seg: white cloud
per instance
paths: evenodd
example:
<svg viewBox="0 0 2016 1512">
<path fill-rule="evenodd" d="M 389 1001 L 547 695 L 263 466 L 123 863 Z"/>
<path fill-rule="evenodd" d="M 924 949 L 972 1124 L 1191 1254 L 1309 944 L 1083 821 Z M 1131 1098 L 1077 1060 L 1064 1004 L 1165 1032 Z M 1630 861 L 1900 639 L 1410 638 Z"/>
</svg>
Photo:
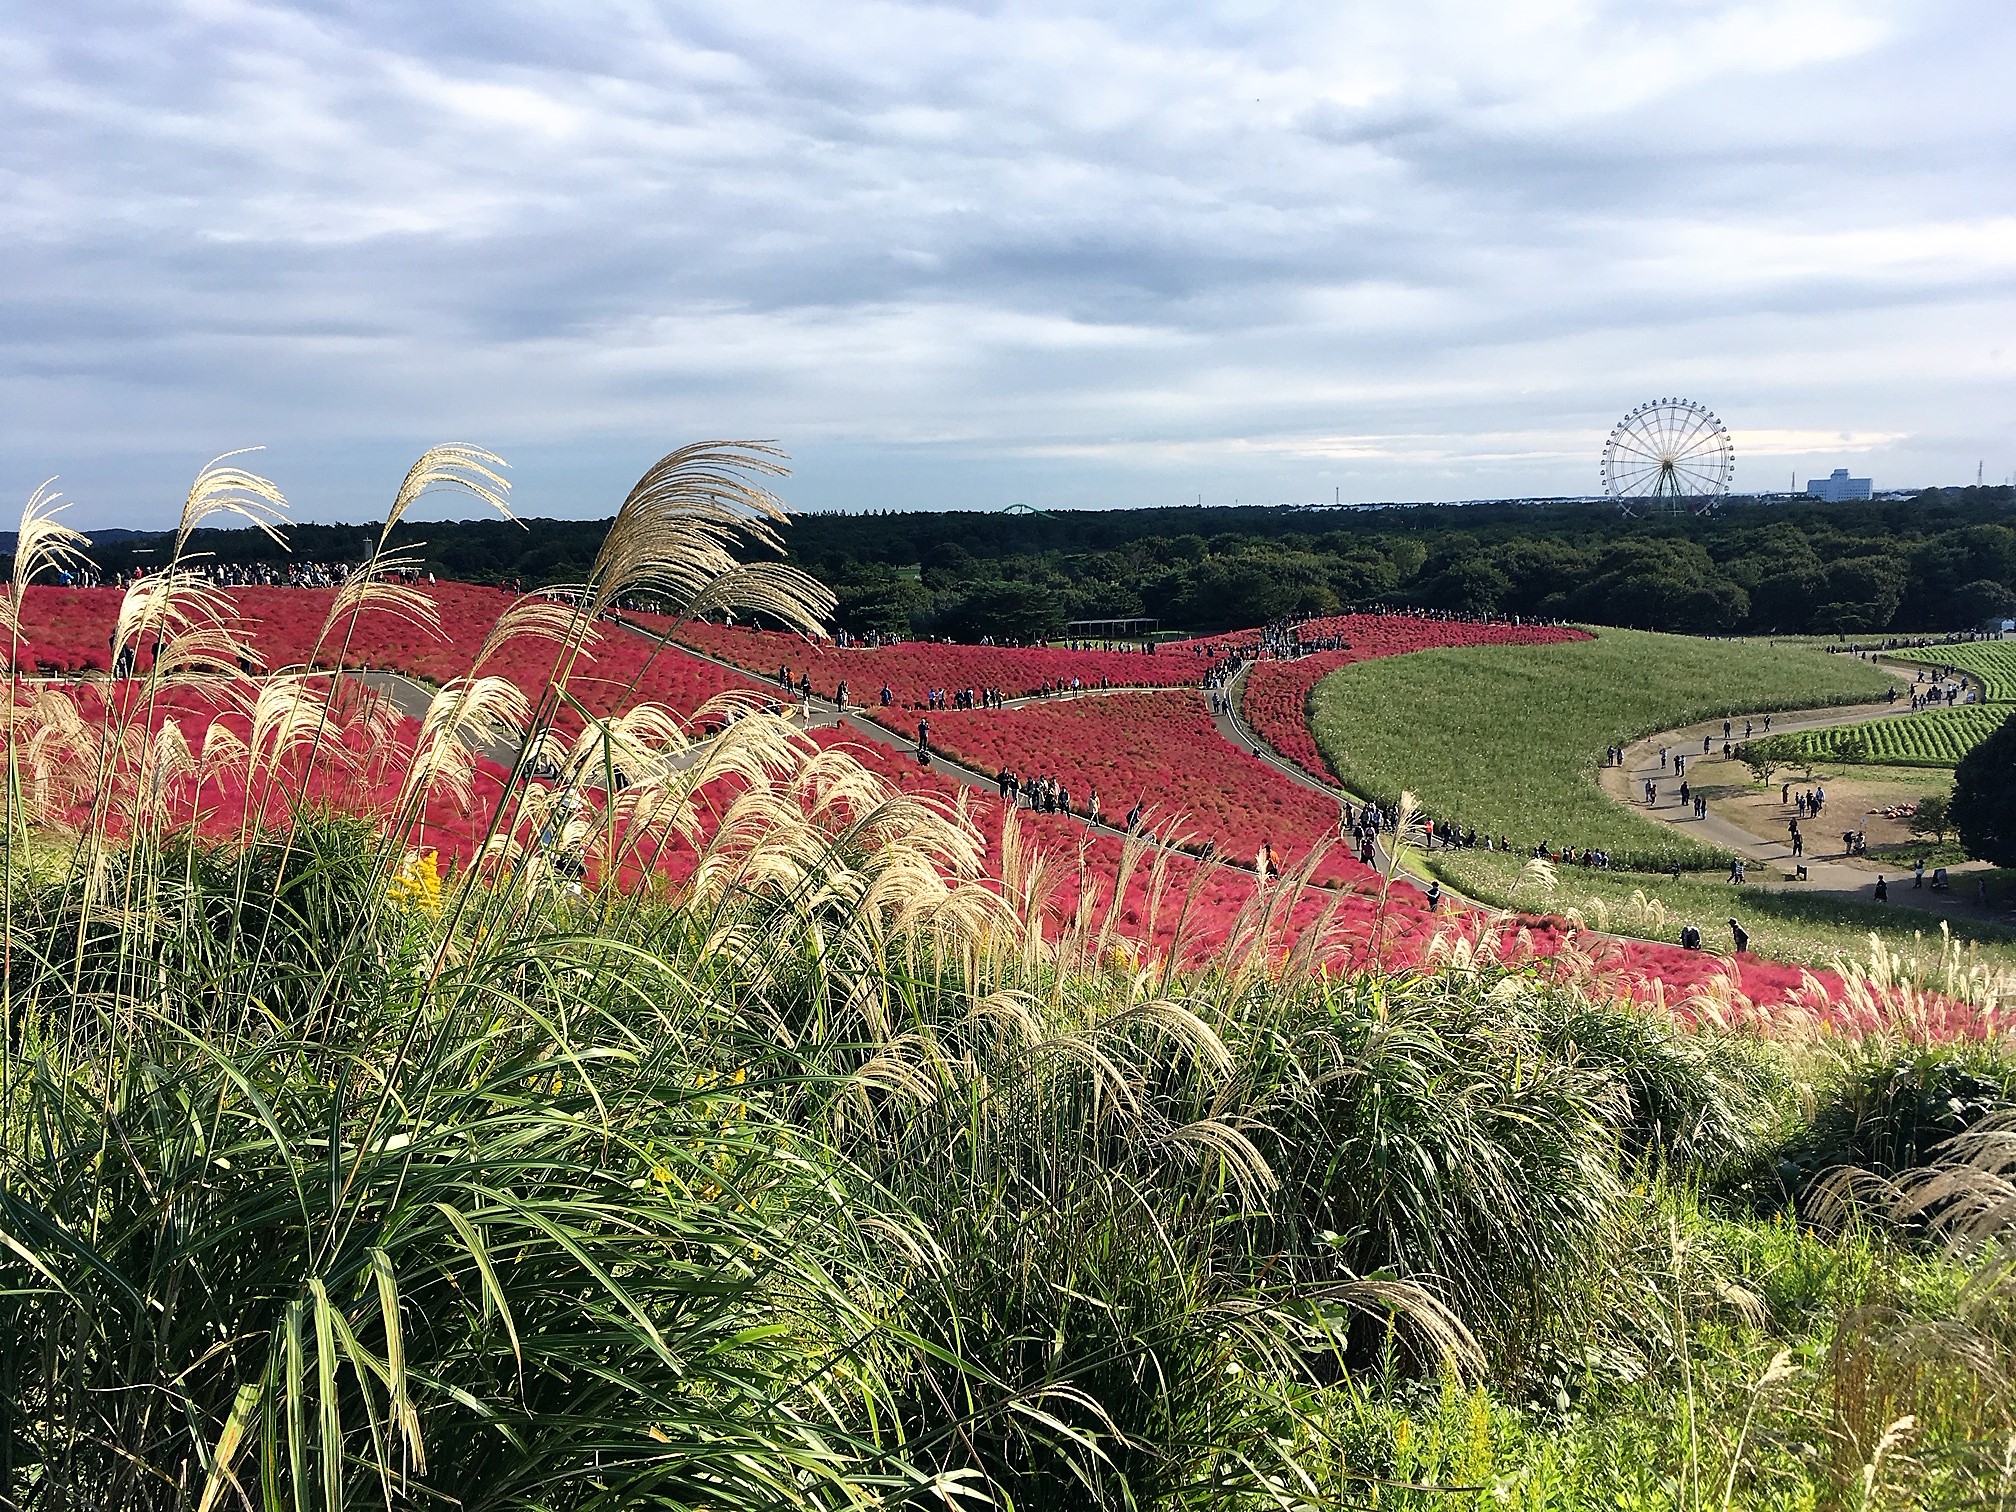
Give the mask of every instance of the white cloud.
<svg viewBox="0 0 2016 1512">
<path fill-rule="evenodd" d="M 1680 390 L 1716 406 L 1749 454 L 1820 462 L 1850 452 L 1902 482 L 1951 477 L 2008 436 L 2016 378 L 2002 348 L 2016 312 L 2012 107 L 2000 81 L 2016 58 L 2016 16 L 1991 0 L 1723 0 L 1655 11 L 1621 0 L 1188 7 L 601 0 L 510 5 L 204 1 L 162 11 L 88 0 L 0 20 L 0 209 L 0 490 L 62 468 L 91 518 L 129 524 L 178 488 L 185 465 L 247 439 L 311 460 L 329 509 L 375 499 L 406 453 L 451 434 L 524 454 L 527 504 L 558 513 L 609 507 L 571 488 L 700 431 L 775 435 L 806 457 L 806 504 L 917 502 L 1048 488 L 1059 503 L 1360 490 L 1374 498 L 1584 491 L 1608 424 L 1637 399 Z"/>
</svg>

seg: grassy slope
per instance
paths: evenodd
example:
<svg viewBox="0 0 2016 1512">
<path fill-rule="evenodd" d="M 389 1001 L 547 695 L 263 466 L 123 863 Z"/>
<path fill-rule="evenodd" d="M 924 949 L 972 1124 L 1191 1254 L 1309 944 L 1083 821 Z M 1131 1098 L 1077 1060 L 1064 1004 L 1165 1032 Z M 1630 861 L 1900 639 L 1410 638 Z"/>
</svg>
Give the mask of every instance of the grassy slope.
<svg viewBox="0 0 2016 1512">
<path fill-rule="evenodd" d="M 1859 660 L 1792 648 L 1779 649 L 1623 630 L 1601 630 L 1591 642 L 1437 650 L 1347 666 L 1320 683 L 1313 697 L 1315 738 L 1349 787 L 1385 800 L 1411 789 L 1431 814 L 1510 836 L 1516 848 L 1529 849 L 1540 841 L 1605 848 L 1617 861 L 1649 867 L 1718 865 L 1723 855 L 1615 804 L 1595 784 L 1604 747 L 1714 716 L 1847 703 L 1878 697 L 1894 680 Z"/>
</svg>

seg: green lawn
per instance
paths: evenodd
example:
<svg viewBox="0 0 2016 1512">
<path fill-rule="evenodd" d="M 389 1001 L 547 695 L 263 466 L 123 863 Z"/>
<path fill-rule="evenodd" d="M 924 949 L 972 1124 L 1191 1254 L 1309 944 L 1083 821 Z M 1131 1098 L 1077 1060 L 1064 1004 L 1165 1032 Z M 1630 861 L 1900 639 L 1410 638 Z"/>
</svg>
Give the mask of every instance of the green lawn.
<svg viewBox="0 0 2016 1512">
<path fill-rule="evenodd" d="M 1349 665 L 1319 683 L 1313 699 L 1315 739 L 1349 788 L 1384 801 L 1411 790 L 1431 815 L 1509 837 L 1523 851 L 1540 842 L 1606 849 L 1618 865 L 1663 868 L 1675 861 L 1695 869 L 1725 864 L 1724 853 L 1691 841 L 1609 799 L 1596 785 L 1604 748 L 1702 719 L 1871 700 L 1896 684 L 1889 675 L 1862 661 L 1808 649 L 1605 629 L 1592 640 L 1539 646 L 1497 646 L 1432 650 Z"/>
</svg>

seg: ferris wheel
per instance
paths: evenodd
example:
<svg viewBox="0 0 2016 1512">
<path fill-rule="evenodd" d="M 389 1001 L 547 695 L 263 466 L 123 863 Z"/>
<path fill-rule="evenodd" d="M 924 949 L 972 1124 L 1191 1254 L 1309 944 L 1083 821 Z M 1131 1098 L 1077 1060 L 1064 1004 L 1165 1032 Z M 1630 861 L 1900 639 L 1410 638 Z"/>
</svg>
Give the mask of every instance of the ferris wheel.
<svg viewBox="0 0 2016 1512">
<path fill-rule="evenodd" d="M 1734 470 L 1734 445 L 1727 427 L 1707 407 L 1686 398 L 1664 398 L 1642 404 L 1625 415 L 1611 432 L 1602 451 L 1601 472 L 1604 493 L 1627 517 L 1649 510 L 1690 510 L 1697 515 L 1709 514 L 1728 493 Z"/>
</svg>

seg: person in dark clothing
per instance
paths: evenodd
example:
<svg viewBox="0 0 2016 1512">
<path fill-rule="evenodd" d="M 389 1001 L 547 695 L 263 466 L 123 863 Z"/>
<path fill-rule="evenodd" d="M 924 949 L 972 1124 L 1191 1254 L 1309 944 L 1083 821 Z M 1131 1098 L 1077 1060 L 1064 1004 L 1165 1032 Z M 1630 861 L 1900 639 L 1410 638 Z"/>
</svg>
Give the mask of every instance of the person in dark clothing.
<svg viewBox="0 0 2016 1512">
<path fill-rule="evenodd" d="M 1750 937 L 1737 920 L 1733 917 L 1728 920 L 1728 924 L 1731 931 L 1735 952 L 1740 954 L 1748 950 Z"/>
</svg>

